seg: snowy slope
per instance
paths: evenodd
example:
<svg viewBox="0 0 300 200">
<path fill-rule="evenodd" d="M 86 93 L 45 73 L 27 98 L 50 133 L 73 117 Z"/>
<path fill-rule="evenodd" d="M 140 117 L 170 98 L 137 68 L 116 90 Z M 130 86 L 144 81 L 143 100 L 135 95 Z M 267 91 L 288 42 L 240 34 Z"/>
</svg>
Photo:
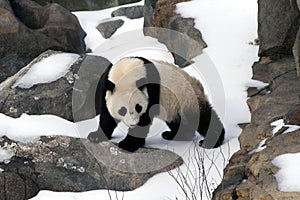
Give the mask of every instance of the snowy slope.
<svg viewBox="0 0 300 200">
<path fill-rule="evenodd" d="M 175 177 L 182 175 L 188 180 L 190 186 L 197 188 L 194 192 L 196 199 L 209 199 L 213 190 L 221 181 L 223 170 L 231 155 L 240 148 L 237 138 L 241 131 L 237 124 L 248 122 L 251 116 L 246 103 L 247 95 L 246 90 L 248 85 L 253 85 L 259 87 L 264 85 L 251 80 L 251 66 L 257 58 L 257 47 L 247 44 L 256 38 L 257 5 L 255 0 L 195 0 L 177 5 L 177 11 L 186 17 L 195 17 L 196 27 L 200 29 L 208 46 L 203 55 L 194 58 L 195 64 L 185 69 L 190 74 L 200 79 L 204 84 L 209 97 L 218 113 L 221 113 L 227 132 L 228 142 L 220 148 L 209 150 L 200 149 L 197 142 L 200 138 L 196 138 L 196 142 L 166 142 L 156 133 L 163 128 L 163 124 L 159 120 L 155 120 L 155 126 L 151 128 L 150 135 L 146 142 L 147 146 L 172 150 L 183 157 L 185 163 L 180 169 L 176 169 L 171 172 Z M 110 39 L 104 39 L 96 29 L 98 23 L 110 19 L 110 13 L 117 8 L 113 8 L 100 11 L 82 12 L 75 13 L 88 35 L 86 39 L 87 48 L 91 48 L 97 55 L 104 55 L 113 61 L 128 55 L 144 56 L 173 62 L 173 58 L 164 46 L 155 39 L 142 36 L 143 19 L 130 20 L 122 17 L 125 23 Z M 61 199 L 67 200 L 94 199 L 123 199 L 127 200 L 150 199 L 186 199 L 184 192 L 167 172 L 153 177 L 142 187 L 130 192 L 117 192 L 102 190 L 79 193 L 61 193 L 49 191 L 42 191 L 32 200 Z M 40 133 L 54 134 L 58 132 L 75 137 L 79 137 L 76 128 L 88 126 L 85 124 L 81 126 L 53 116 L 32 116 L 24 115 L 18 119 L 12 119 L 0 113 L 0 134 L 21 140 L 26 140 L 38 137 Z M 220 97 L 216 94 L 220 87 L 215 88 L 207 76 L 213 74 L 211 69 L 197 66 L 212 65 L 220 78 L 221 90 L 225 95 Z M 208 189 L 202 181 L 198 168 L 198 164 L 204 165 Z M 21 137 L 17 136 L 19 131 L 14 128 L 17 123 L 18 130 L 27 130 L 26 134 Z M 116 139 L 120 140 L 124 136 L 121 132 L 117 132 Z M 90 129 L 94 129 L 97 124 L 94 120 Z M 54 126 L 46 122 L 53 122 L 60 125 Z M 32 130 L 28 124 L 37 128 Z M 57 65 L 58 61 L 53 61 L 53 65 Z M 116 56 L 118 50 L 122 53 Z M 143 1 L 136 4 L 142 5 Z"/>
</svg>

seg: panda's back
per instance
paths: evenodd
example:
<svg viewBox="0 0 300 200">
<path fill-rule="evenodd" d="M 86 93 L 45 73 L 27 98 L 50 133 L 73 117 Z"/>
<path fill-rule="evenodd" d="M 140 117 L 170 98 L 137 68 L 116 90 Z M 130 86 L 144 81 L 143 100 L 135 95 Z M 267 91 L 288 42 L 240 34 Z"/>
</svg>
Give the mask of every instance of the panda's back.
<svg viewBox="0 0 300 200">
<path fill-rule="evenodd" d="M 207 99 L 204 93 L 203 87 L 200 82 L 196 79 L 192 77 L 186 72 L 179 68 L 171 64 L 165 62 L 159 61 L 151 60 L 154 64 L 158 71 L 160 76 L 161 85 L 160 98 L 161 111 L 158 117 L 164 120 L 169 121 L 173 120 L 184 113 L 197 112 L 199 111 L 199 106 L 203 105 L 207 103 Z"/>
</svg>

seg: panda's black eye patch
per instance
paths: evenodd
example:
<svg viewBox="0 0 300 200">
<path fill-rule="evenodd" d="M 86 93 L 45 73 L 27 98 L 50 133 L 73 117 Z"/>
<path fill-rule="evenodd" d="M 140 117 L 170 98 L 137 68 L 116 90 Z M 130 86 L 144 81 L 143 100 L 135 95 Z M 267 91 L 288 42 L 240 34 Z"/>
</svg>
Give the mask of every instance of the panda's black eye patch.
<svg viewBox="0 0 300 200">
<path fill-rule="evenodd" d="M 121 108 L 118 112 L 120 116 L 125 116 L 127 112 L 127 109 L 125 107 L 121 107 Z"/>
<path fill-rule="evenodd" d="M 110 91 L 113 92 L 114 88 L 115 88 L 115 84 L 108 80 L 105 82 L 105 88 Z"/>
<path fill-rule="evenodd" d="M 136 104 L 135 109 L 137 113 L 140 113 L 142 110 L 142 106 L 138 104 Z"/>
</svg>

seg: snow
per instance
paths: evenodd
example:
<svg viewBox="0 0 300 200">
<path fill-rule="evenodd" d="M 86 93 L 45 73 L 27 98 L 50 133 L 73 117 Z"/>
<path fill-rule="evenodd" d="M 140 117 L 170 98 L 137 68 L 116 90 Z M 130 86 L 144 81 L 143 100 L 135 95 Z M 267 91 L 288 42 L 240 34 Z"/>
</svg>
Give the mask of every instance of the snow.
<svg viewBox="0 0 300 200">
<path fill-rule="evenodd" d="M 57 53 L 59 54 L 54 54 L 33 65 L 28 71 L 27 73 L 17 80 L 13 87 L 17 87 L 24 88 L 28 89 L 37 84 L 44 83 L 48 83 L 53 82 L 64 76 L 68 71 L 71 65 L 79 58 L 79 54 L 67 53 Z"/>
<path fill-rule="evenodd" d="M 0 113 L 0 134 L 1 136 L 5 135 L 11 139 L 15 141 L 28 142 L 32 142 L 39 138 L 39 136 L 44 135 L 46 136 L 59 134 L 73 137 L 77 135 L 76 131 L 76 127 L 73 123 L 53 115 L 35 115 L 37 116 L 24 114 L 19 118 L 12 118 Z"/>
<path fill-rule="evenodd" d="M 85 37 L 85 42 L 87 49 L 91 49 L 93 51 L 102 43 L 106 41 L 108 39 L 103 38 L 101 34 L 97 29 L 96 27 L 101 23 L 108 21 L 111 19 L 111 13 L 115 10 L 121 7 L 124 7 L 138 5 L 143 5 L 145 1 L 141 1 L 130 5 L 125 5 L 117 7 L 110 8 L 98 11 L 87 11 L 73 12 L 73 14 L 77 16 L 82 27 L 85 31 L 87 34 L 86 39 Z M 121 34 L 128 31 L 129 30 L 133 30 L 138 28 L 143 27 L 143 18 L 131 20 L 125 17 L 114 17 L 114 19 L 121 19 L 125 22 L 123 26 L 117 30 L 117 32 L 113 34 L 116 35 Z"/>
<path fill-rule="evenodd" d="M 292 132 L 297 130 L 300 129 L 300 126 L 292 125 L 285 125 L 284 120 L 282 119 L 278 119 L 280 120 L 277 120 L 271 123 L 270 125 L 273 127 L 274 127 L 272 131 L 272 134 L 275 135 L 281 128 L 285 127 L 288 129 L 286 130 L 281 134 L 284 134 Z"/>
<path fill-rule="evenodd" d="M 10 159 L 14 154 L 10 151 L 2 148 L 0 148 L 0 162 L 5 162 L 5 161 Z M 1 172 L 1 167 L 0 170 Z"/>
<path fill-rule="evenodd" d="M 193 59 L 195 63 L 184 69 L 193 76 L 200 79 L 211 102 L 224 123 L 226 130 L 226 137 L 227 143 L 216 149 L 203 149 L 198 147 L 199 136 L 195 141 L 187 142 L 171 142 L 163 140 L 158 133 L 167 127 L 159 120 L 155 120 L 154 124 L 146 141 L 146 146 L 171 150 L 184 158 L 185 164 L 179 168 L 171 171 L 174 176 L 179 178 L 183 175 L 189 184 L 195 189 L 196 199 L 210 199 L 211 193 L 221 181 L 224 168 L 232 154 L 239 149 L 239 143 L 237 137 L 242 131 L 237 124 L 250 122 L 250 113 L 246 103 L 247 97 L 247 87 L 251 86 L 260 88 L 267 85 L 258 81 L 251 80 L 252 74 L 251 65 L 258 59 L 257 55 L 258 47 L 247 44 L 256 38 L 257 22 L 257 2 L 253 0 L 194 0 L 177 5 L 177 12 L 186 17 L 195 18 L 196 28 L 200 29 L 208 46 L 201 55 Z M 107 10 L 83 12 L 74 12 L 87 34 L 85 40 L 86 44 L 95 54 L 104 56 L 113 62 L 125 56 L 143 56 L 148 58 L 159 59 L 172 63 L 175 61 L 166 47 L 155 39 L 150 37 L 144 37 L 142 31 L 143 19 L 130 20 L 124 17 L 118 17 L 126 22 L 110 39 L 104 39 L 96 28 L 99 23 L 109 20 L 111 12 L 118 8 L 111 8 Z M 5 135 L 17 141 L 28 142 L 34 141 L 42 135 L 62 135 L 86 138 L 86 133 L 97 129 L 97 118 L 77 123 L 73 123 L 53 115 L 31 116 L 24 114 L 16 120 L 0 113 L 0 135 Z M 174 180 L 169 173 L 162 173 L 151 178 L 141 187 L 129 192 L 120 192 L 100 190 L 78 193 L 42 191 L 31 200 L 62 199 L 66 200 L 97 199 L 126 199 L 134 200 L 141 199 L 187 199 L 179 185 Z M 27 82 L 20 79 L 16 85 L 23 87 L 30 87 L 38 82 L 47 80 L 52 81 L 65 74 L 77 55 L 67 60 L 65 53 L 59 57 L 50 57 L 37 64 L 35 72 L 30 72 Z M 123 131 L 127 128 L 120 124 L 114 134 L 116 143 L 124 137 Z M 203 164 L 204 172 L 197 169 L 198 164 Z M 205 174 L 208 185 L 204 184 L 202 175 Z M 143 1 L 131 5 L 143 5 Z M 188 188 L 185 182 L 183 187 Z M 51 66 L 51 71 L 46 70 Z M 52 68 L 56 66 L 58 70 Z"/>
<path fill-rule="evenodd" d="M 279 190 L 283 192 L 300 192 L 300 173 L 299 169 L 300 161 L 300 153 L 295 153 L 293 154 L 285 154 L 278 156 L 277 157 L 273 159 L 272 163 L 279 168 L 279 170 L 275 175 L 278 185 Z"/>
<path fill-rule="evenodd" d="M 267 139 L 263 139 L 258 145 L 256 149 L 254 149 L 248 153 L 250 154 L 248 155 L 251 155 L 255 153 L 257 153 L 263 150 L 267 147 L 266 142 Z"/>
</svg>

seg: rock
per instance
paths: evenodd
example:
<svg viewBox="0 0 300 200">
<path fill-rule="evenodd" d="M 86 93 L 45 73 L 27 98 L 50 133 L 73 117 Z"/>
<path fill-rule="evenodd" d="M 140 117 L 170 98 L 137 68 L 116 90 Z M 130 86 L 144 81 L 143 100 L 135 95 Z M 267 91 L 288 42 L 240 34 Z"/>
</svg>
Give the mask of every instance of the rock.
<svg viewBox="0 0 300 200">
<path fill-rule="evenodd" d="M 273 127 L 270 126 L 270 123 L 283 118 L 287 124 L 294 124 L 299 123 L 299 98 L 300 90 L 299 83 L 297 79 L 294 61 L 292 55 L 279 60 L 268 62 L 270 63 L 255 63 L 253 66 L 254 79 L 260 80 L 270 84 L 268 93 L 253 95 L 247 102 L 250 108 L 252 114 L 251 121 L 243 130 L 239 138 L 241 149 L 233 155 L 224 171 L 224 176 L 222 182 L 214 193 L 214 200 L 233 199 L 300 199 L 300 193 L 292 193 L 282 192 L 277 189 L 278 185 L 274 175 L 279 170 L 272 164 L 272 160 L 277 156 L 283 154 L 300 152 L 300 147 L 297 141 L 300 139 L 300 130 L 284 134 L 280 131 L 273 135 L 272 133 Z M 256 149 L 263 139 L 266 139 L 264 147 L 260 152 Z"/>
<path fill-rule="evenodd" d="M 36 2 L 42 5 L 46 5 L 50 3 L 57 3 L 61 5 L 67 9 L 73 11 L 100 10 L 111 7 L 113 7 L 126 4 L 134 3 L 139 1 L 141 0 L 107 0 L 103 1 L 95 0 L 86 0 L 82 1 L 74 0 L 33 0 Z"/>
<path fill-rule="evenodd" d="M 76 81 L 74 82 L 72 98 L 73 112 L 73 117 L 75 122 L 80 121 L 92 118 L 96 116 L 95 105 L 95 95 L 98 82 L 102 74 L 105 70 L 111 63 L 105 58 L 98 56 L 93 56 L 87 55 L 81 63 L 79 69 L 76 74 Z"/>
<path fill-rule="evenodd" d="M 185 44 L 187 38 L 183 37 L 177 39 L 182 39 L 180 40 L 175 40 L 178 42 L 172 42 L 170 41 L 169 43 L 172 49 L 177 49 L 177 51 L 182 55 L 178 55 L 178 53 L 174 53 L 173 55 L 176 61 L 176 63 L 180 66 L 185 66 L 191 64 L 191 59 L 201 54 L 203 49 L 207 47 L 207 45 L 204 41 L 202 37 L 202 35 L 200 31 L 193 26 L 195 26 L 194 19 L 190 18 L 184 18 L 179 15 L 175 15 L 174 17 L 170 19 L 169 27 L 172 31 L 173 30 L 177 31 L 186 36 L 188 36 L 188 44 Z"/>
<path fill-rule="evenodd" d="M 1 148 L 6 141 L 6 146 L 16 154 L 9 163 L 0 163 L 0 167 L 4 170 L 0 175 L 0 179 L 5 180 L 0 188 L 0 193 L 3 199 L 17 199 L 17 197 L 23 197 L 20 199 L 27 199 L 37 194 L 38 190 L 46 190 L 72 192 L 80 192 L 99 189 L 105 189 L 121 191 L 133 190 L 144 184 L 149 178 L 158 173 L 165 172 L 180 166 L 183 162 L 181 158 L 175 154 L 166 150 L 150 149 L 141 149 L 137 152 L 128 154 L 119 150 L 117 146 L 109 142 L 103 142 L 99 144 L 93 144 L 86 140 L 59 136 L 51 137 L 43 137 L 39 140 L 30 144 L 15 143 L 6 138 L 0 138 Z"/>
<path fill-rule="evenodd" d="M 293 47 L 293 54 L 295 61 L 297 72 L 298 79 L 300 80 L 300 27 L 297 33 L 295 41 Z"/>
<path fill-rule="evenodd" d="M 145 0 L 144 7 L 144 15 L 143 13 L 144 19 L 144 27 L 152 27 L 152 24 L 154 11 L 156 8 L 156 0 Z"/>
<path fill-rule="evenodd" d="M 194 27 L 194 19 L 190 18 L 184 18 L 175 12 L 177 2 L 178 3 L 187 1 L 189 0 L 180 0 L 172 1 L 160 0 L 156 1 L 150 0 L 145 0 L 144 19 L 144 31 L 145 35 L 147 35 L 158 38 L 158 40 L 166 45 L 170 52 L 172 52 L 175 59 L 175 63 L 179 65 L 180 67 L 184 67 L 191 63 L 192 58 L 202 53 L 203 48 L 207 47 L 206 43 L 203 40 L 202 35 L 200 31 Z"/>
<path fill-rule="evenodd" d="M 116 19 L 118 20 L 115 20 L 104 22 L 98 25 L 97 28 L 98 30 L 105 39 L 110 38 L 124 23 L 124 21 L 120 19 Z"/>
<path fill-rule="evenodd" d="M 258 33 L 260 44 L 259 55 L 262 56 L 280 57 L 280 55 L 291 55 L 294 43 L 299 26 L 300 21 L 299 10 L 294 8 L 290 3 L 292 1 L 279 0 L 275 3 L 271 0 L 258 0 Z"/>
<path fill-rule="evenodd" d="M 112 12 L 111 15 L 112 17 L 121 16 L 125 16 L 130 19 L 136 19 L 141 18 L 143 17 L 144 7 L 145 6 L 133 6 L 131 7 L 122 7 Z"/>
<path fill-rule="evenodd" d="M 0 6 L 1 13 L 0 22 L 0 57 L 1 63 L 6 63 L 6 66 L 1 66 L 1 73 L 5 73 L 8 72 L 7 76 L 2 78 L 3 79 L 8 77 L 17 70 L 13 69 L 11 73 L 9 69 L 3 69 L 5 68 L 15 68 L 19 70 L 21 64 L 30 62 L 34 58 L 47 49 L 58 50 L 69 52 L 81 53 L 85 52 L 85 48 L 84 38 L 86 35 L 75 16 L 70 12 L 57 4 L 50 4 L 43 7 L 33 1 L 27 0 L 1 0 L 2 4 Z M 16 58 L 21 60 L 14 66 Z"/>
<path fill-rule="evenodd" d="M 25 66 L 28 61 L 27 60 L 27 59 L 20 58 L 17 54 L 9 54 L 11 55 L 4 56 L 4 57 L 0 59 L 0 83 L 4 81 L 6 78 L 11 76 L 18 72 L 19 70 L 20 69 Z"/>
<path fill-rule="evenodd" d="M 0 192 L 1 198 L 6 199 L 29 199 L 33 197 L 38 194 L 39 190 L 37 183 L 36 185 L 37 176 L 34 172 L 33 167 L 29 159 L 20 158 L 14 157 L 7 166 L 9 166 L 9 170 L 1 172 L 0 177 Z M 1 169 L 4 169 L 6 166 L 1 162 L 0 165 Z"/>
<path fill-rule="evenodd" d="M 73 119 L 73 112 L 81 111 L 75 116 L 79 119 L 88 119 L 95 116 L 94 106 L 94 96 L 88 96 L 85 94 L 94 95 L 96 86 L 91 86 L 96 85 L 101 75 L 101 70 L 104 70 L 106 66 L 110 64 L 110 62 L 102 57 L 90 56 L 82 56 L 74 65 L 70 67 L 70 71 L 63 77 L 53 82 L 45 84 L 38 84 L 28 89 L 18 88 L 12 88 L 16 80 L 23 76 L 35 63 L 57 52 L 47 51 L 35 59 L 28 65 L 13 76 L 0 84 L 0 112 L 12 117 L 18 117 L 24 113 L 31 114 L 53 114 L 72 121 Z M 84 74 L 79 70 L 82 68 L 92 70 L 87 72 L 86 78 L 81 81 L 79 74 Z M 92 100 L 91 106 L 84 108 L 84 112 L 81 108 L 84 104 L 84 102 L 88 102 Z M 79 79 L 80 86 L 74 83 L 75 79 Z M 89 61 L 93 59 L 93 63 Z M 73 98 L 73 92 L 75 91 L 74 96 Z M 88 69 L 87 65 L 90 65 Z"/>
<path fill-rule="evenodd" d="M 300 126 L 300 104 L 297 105 L 289 110 L 287 114 L 286 114 L 284 118 L 285 120 L 285 124 L 294 125 Z"/>
</svg>

